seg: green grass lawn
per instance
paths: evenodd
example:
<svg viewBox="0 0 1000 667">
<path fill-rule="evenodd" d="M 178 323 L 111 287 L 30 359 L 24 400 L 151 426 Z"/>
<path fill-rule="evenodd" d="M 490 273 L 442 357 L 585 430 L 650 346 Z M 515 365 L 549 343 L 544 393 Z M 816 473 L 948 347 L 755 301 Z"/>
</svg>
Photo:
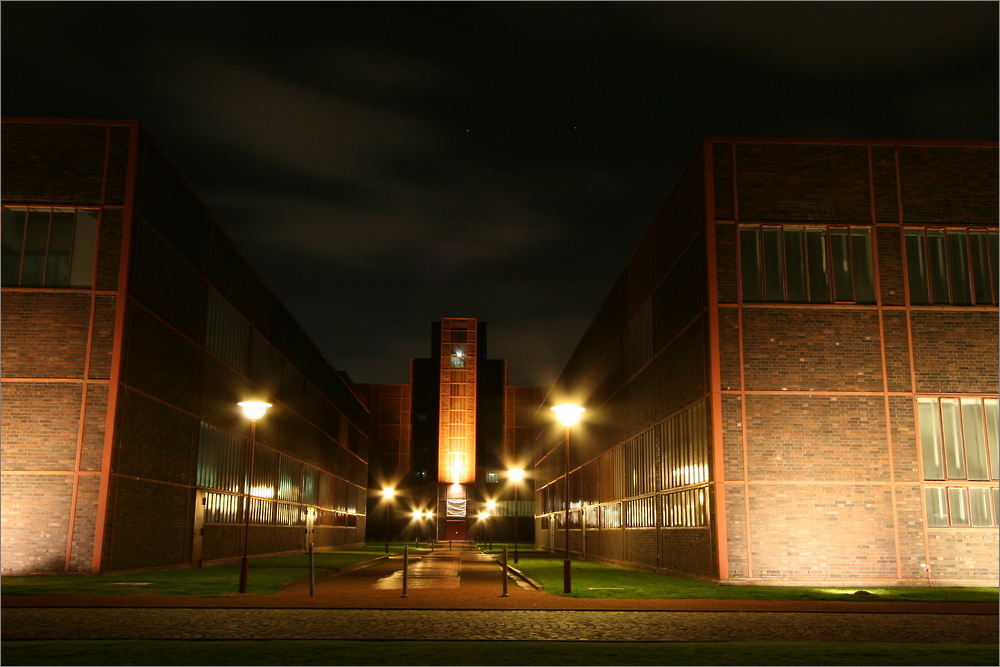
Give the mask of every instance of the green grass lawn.
<svg viewBox="0 0 1000 667">
<path fill-rule="evenodd" d="M 999 592 L 997 587 L 969 588 L 931 587 L 923 586 L 905 587 L 863 588 L 871 595 L 857 594 L 858 587 L 720 586 L 712 583 L 641 571 L 621 569 L 586 561 L 573 560 L 571 568 L 572 597 L 618 599 L 743 599 L 766 600 L 822 600 L 944 602 L 997 602 Z M 517 568 L 542 585 L 547 593 L 563 595 L 563 559 L 545 552 L 521 551 Z"/>
<path fill-rule="evenodd" d="M 3 641 L 3 665 L 958 665 L 997 665 L 997 647 L 988 645 L 821 642 L 585 642 L 382 641 L 270 640 L 266 641 L 164 640 L 84 640 L 38 641 Z"/>
<path fill-rule="evenodd" d="M 864 589 L 871 595 L 857 595 L 858 587 L 719 586 L 712 583 L 642 571 L 622 569 L 575 559 L 572 563 L 572 597 L 622 599 L 722 599 L 962 602 L 998 602 L 998 588 L 890 587 Z M 0 589 L 5 594 L 55 594 L 110 595 L 134 594 L 215 597 L 234 595 L 238 590 L 239 562 L 202 569 L 163 570 L 111 575 L 43 575 L 1 578 Z M 248 593 L 259 595 L 273 594 L 287 583 L 309 577 L 308 556 L 303 555 L 251 559 Z M 555 555 L 536 551 L 529 545 L 520 545 L 517 568 L 542 585 L 547 594 L 563 595 L 563 559 Z M 373 544 L 363 548 L 314 554 L 316 576 L 384 556 L 385 544 Z M 396 555 L 403 551 L 403 543 L 392 543 L 389 551 Z M 502 554 L 503 543 L 494 543 L 491 553 Z M 508 562 L 512 564 L 512 545 L 508 545 Z"/>
<path fill-rule="evenodd" d="M 238 590 L 240 563 L 236 562 L 201 569 L 160 570 L 126 574 L 100 575 L 40 575 L 17 577 L 3 577 L 0 586 L 3 594 L 43 595 L 48 594 L 114 595 L 170 595 L 204 597 L 217 597 L 235 594 Z M 309 576 L 308 555 L 250 559 L 248 586 L 248 594 L 265 595 L 278 591 L 283 584 Z M 384 555 L 384 544 L 365 548 L 315 554 L 315 571 L 317 576 L 329 571 L 377 558 Z M 391 553 L 401 553 L 402 545 L 392 545 Z"/>
</svg>

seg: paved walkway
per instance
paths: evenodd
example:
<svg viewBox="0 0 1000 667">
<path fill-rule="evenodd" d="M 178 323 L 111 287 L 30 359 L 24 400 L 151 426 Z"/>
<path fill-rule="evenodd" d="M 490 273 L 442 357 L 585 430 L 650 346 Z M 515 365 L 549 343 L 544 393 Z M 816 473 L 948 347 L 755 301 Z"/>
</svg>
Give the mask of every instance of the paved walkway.
<svg viewBox="0 0 1000 667">
<path fill-rule="evenodd" d="M 469 548 L 415 554 L 409 558 L 404 598 L 401 556 L 318 581 L 312 598 L 306 581 L 273 595 L 212 598 L 149 596 L 3 596 L 2 639 L 76 638 L 169 639 L 263 639 L 288 638 L 398 640 L 433 639 L 467 640 L 686 641 L 860 641 L 998 643 L 997 604 L 768 601 L 736 600 L 592 600 L 552 595 L 511 578 L 505 587 L 501 568 L 489 556 Z"/>
</svg>

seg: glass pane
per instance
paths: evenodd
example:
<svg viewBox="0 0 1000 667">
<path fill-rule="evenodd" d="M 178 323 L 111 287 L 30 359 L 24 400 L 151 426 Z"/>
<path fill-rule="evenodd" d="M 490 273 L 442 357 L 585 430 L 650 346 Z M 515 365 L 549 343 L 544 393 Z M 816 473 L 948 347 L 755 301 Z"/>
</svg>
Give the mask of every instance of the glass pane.
<svg viewBox="0 0 1000 667">
<path fill-rule="evenodd" d="M 988 445 L 988 451 L 990 463 L 991 479 L 995 480 L 1000 478 L 1000 446 L 998 446 L 998 409 L 1000 409 L 1000 400 L 994 398 L 984 400 L 984 406 L 986 421 L 986 430 Z"/>
<path fill-rule="evenodd" d="M 949 303 L 950 296 L 948 286 L 948 274 L 944 232 L 940 230 L 927 230 L 927 245 L 929 264 L 929 268 L 932 290 L 932 299 L 934 304 L 944 304 Z"/>
<path fill-rule="evenodd" d="M 936 399 L 918 399 L 918 414 L 924 479 L 931 480 L 944 480 L 944 474 L 940 428 Z"/>
<path fill-rule="evenodd" d="M 765 288 L 765 297 L 767 301 L 781 301 L 785 300 L 784 289 L 781 232 L 780 228 L 763 228 L 763 241 Z"/>
<path fill-rule="evenodd" d="M 27 286 L 43 286 L 45 266 L 45 254 L 48 240 L 49 210 L 30 210 L 28 216 L 21 284 Z"/>
<path fill-rule="evenodd" d="M 45 285 L 51 287 L 68 286 L 70 255 L 73 241 L 74 211 L 55 210 L 52 215 L 46 263 Z"/>
<path fill-rule="evenodd" d="M 992 506 L 994 514 L 995 520 L 1000 523 L 1000 489 L 996 488 L 991 489 L 992 502 Z"/>
<path fill-rule="evenodd" d="M 928 526 L 937 527 L 948 526 L 948 517 L 944 491 L 946 489 L 939 487 L 925 487 L 925 502 Z"/>
<path fill-rule="evenodd" d="M 984 481 L 989 479 L 988 465 L 984 429 L 982 405 L 980 399 L 961 399 L 962 419 L 966 456 L 968 468 L 968 480 Z"/>
<path fill-rule="evenodd" d="M 69 281 L 69 285 L 75 287 L 90 287 L 93 283 L 93 270 L 95 259 L 96 240 L 98 224 L 97 211 L 85 210 L 77 213 Z"/>
<path fill-rule="evenodd" d="M 990 275 L 990 269 L 988 243 L 988 238 L 985 231 L 970 231 L 971 268 L 976 304 L 996 304 L 995 298 L 992 293 L 992 281 Z"/>
<path fill-rule="evenodd" d="M 809 301 L 815 303 L 827 303 L 831 302 L 826 236 L 825 229 L 808 229 L 806 233 L 807 241 L 809 288 Z"/>
<path fill-rule="evenodd" d="M 744 301 L 762 301 L 761 260 L 759 246 L 759 234 L 756 228 L 742 227 L 740 231 L 740 254 L 742 289 L 742 296 Z"/>
<path fill-rule="evenodd" d="M 830 238 L 832 254 L 832 263 L 835 301 L 854 301 L 853 284 L 851 273 L 848 229 L 830 229 Z"/>
<path fill-rule="evenodd" d="M 948 488 L 948 500 L 950 516 L 950 524 L 953 526 L 971 526 L 968 508 L 968 498 L 967 489 L 963 488 L 953 488 Z"/>
<path fill-rule="evenodd" d="M 786 280 L 787 286 L 787 300 L 791 302 L 807 302 L 808 286 L 806 274 L 805 251 L 805 234 L 803 228 L 784 228 L 784 235 Z"/>
<path fill-rule="evenodd" d="M 969 488 L 971 521 L 973 526 L 978 527 L 989 527 L 993 525 L 991 513 L 990 489 L 986 488 Z"/>
<path fill-rule="evenodd" d="M 963 451 L 960 425 L 959 406 L 959 399 L 941 399 L 942 426 L 945 454 L 947 479 L 966 479 L 965 457 Z"/>
<path fill-rule="evenodd" d="M 921 305 L 929 303 L 929 296 L 926 263 L 925 240 L 922 232 L 912 231 L 906 233 L 907 269 L 911 303 Z"/>
<path fill-rule="evenodd" d="M 1000 232 L 990 231 L 988 234 L 988 246 L 990 257 L 990 263 L 991 267 L 990 274 L 993 285 L 993 293 L 996 298 L 1000 298 L 1000 285 L 997 284 L 1000 279 Z"/>
<path fill-rule="evenodd" d="M 876 303 L 873 273 L 873 256 L 871 246 L 870 230 L 865 229 L 854 229 L 851 233 L 852 267 L 855 294 L 855 298 L 858 303 Z"/>
<path fill-rule="evenodd" d="M 2 269 L 2 284 L 6 286 L 17 286 L 20 281 L 21 255 L 24 237 L 25 222 L 27 210 L 23 209 L 3 208 L 2 236 L 2 257 L 0 257 L 0 269 Z"/>
<path fill-rule="evenodd" d="M 948 249 L 950 278 L 952 293 L 951 300 L 953 304 L 965 305 L 972 304 L 968 262 L 968 250 L 964 231 L 949 231 L 946 237 Z"/>
</svg>

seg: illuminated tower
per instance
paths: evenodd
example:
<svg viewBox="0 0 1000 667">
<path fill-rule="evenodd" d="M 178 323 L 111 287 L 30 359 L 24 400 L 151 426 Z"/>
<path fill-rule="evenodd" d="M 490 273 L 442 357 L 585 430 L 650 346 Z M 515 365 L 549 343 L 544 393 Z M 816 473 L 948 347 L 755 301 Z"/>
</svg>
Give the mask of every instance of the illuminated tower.
<svg viewBox="0 0 1000 667">
<path fill-rule="evenodd" d="M 507 361 L 487 358 L 487 324 L 474 318 L 444 318 L 431 324 L 430 358 L 411 359 L 409 385 L 360 385 L 371 413 L 373 457 L 369 471 L 371 488 L 395 487 L 401 508 L 391 527 L 391 534 L 410 537 L 421 533 L 412 518 L 431 511 L 436 538 L 458 540 L 481 536 L 484 528 L 479 515 L 488 509 L 491 516 L 490 531 L 498 537 L 512 534 L 517 521 L 523 537 L 533 534 L 533 505 L 527 481 L 522 486 L 521 503 L 515 503 L 506 471 L 512 468 L 530 468 L 535 429 L 534 414 L 547 391 L 546 387 L 507 386 Z M 382 539 L 383 524 L 373 523 L 369 528 L 369 539 Z"/>
<path fill-rule="evenodd" d="M 478 333 L 476 320 L 469 318 L 446 318 L 441 320 L 439 371 L 438 483 L 444 487 L 439 489 L 439 516 L 446 516 L 446 537 L 452 539 L 464 539 L 469 497 L 468 486 L 476 481 L 476 433 Z"/>
</svg>

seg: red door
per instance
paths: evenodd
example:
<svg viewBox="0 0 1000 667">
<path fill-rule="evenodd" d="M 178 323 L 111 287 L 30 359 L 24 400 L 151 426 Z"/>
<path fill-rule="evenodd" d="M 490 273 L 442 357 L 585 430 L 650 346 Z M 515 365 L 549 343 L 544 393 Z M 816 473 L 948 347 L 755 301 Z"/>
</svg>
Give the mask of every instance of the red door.
<svg viewBox="0 0 1000 667">
<path fill-rule="evenodd" d="M 451 540 L 466 540 L 465 521 L 463 518 L 458 520 L 448 520 L 446 527 L 446 539 Z"/>
</svg>

